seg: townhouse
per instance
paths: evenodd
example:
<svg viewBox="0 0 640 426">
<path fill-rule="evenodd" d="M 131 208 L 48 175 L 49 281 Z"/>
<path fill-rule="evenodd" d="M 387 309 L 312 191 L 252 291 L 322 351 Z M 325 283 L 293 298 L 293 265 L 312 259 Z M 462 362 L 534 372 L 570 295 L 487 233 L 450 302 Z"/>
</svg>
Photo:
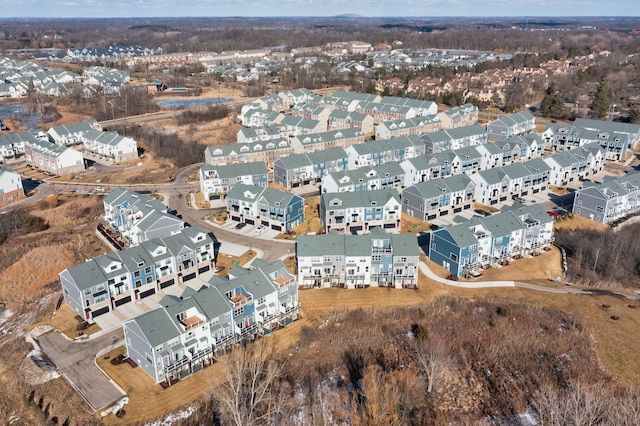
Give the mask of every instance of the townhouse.
<svg viewBox="0 0 640 426">
<path fill-rule="evenodd" d="M 90 130 L 103 131 L 101 126 L 95 119 L 91 119 L 76 123 L 64 125 L 52 126 L 47 133 L 49 140 L 57 145 L 64 146 L 78 145 L 83 143 L 83 135 Z"/>
<path fill-rule="evenodd" d="M 454 151 L 444 151 L 440 153 L 421 155 L 401 162 L 400 165 L 405 172 L 405 181 L 404 186 L 407 187 L 417 183 L 439 178 L 444 178 L 452 175 L 454 168 L 459 169 L 458 165 L 459 160 Z"/>
<path fill-rule="evenodd" d="M 284 127 L 287 136 L 291 139 L 297 136 L 327 132 L 327 122 L 299 117 L 291 115 L 286 115 L 278 125 Z"/>
<path fill-rule="evenodd" d="M 441 128 L 441 124 L 440 120 L 437 116 L 434 115 L 430 116 L 422 116 L 413 118 L 381 122 L 375 129 L 375 140 L 388 139 L 395 137 L 410 135 L 419 135 L 426 132 L 435 132 Z"/>
<path fill-rule="evenodd" d="M 31 131 L 27 131 L 23 132 L 19 132 L 7 133 L 0 135 L 0 162 L 5 163 L 16 159 L 24 155 L 26 145 L 37 140 L 37 136 Z"/>
<path fill-rule="evenodd" d="M 487 142 L 487 134 L 482 126 L 476 124 L 471 126 L 461 127 L 449 129 L 444 129 L 433 132 L 427 132 L 420 135 L 426 146 L 427 152 L 436 153 L 448 150 L 455 150 L 469 146 L 478 146 Z"/>
<path fill-rule="evenodd" d="M 290 114 L 296 116 L 328 123 L 328 130 L 333 130 L 329 119 L 332 112 L 330 109 L 314 105 L 304 103 L 302 104 L 298 104 L 293 106 L 290 111 Z M 353 127 L 351 126 L 345 126 L 348 127 Z"/>
<path fill-rule="evenodd" d="M 396 162 L 393 161 L 375 166 L 362 167 L 355 170 L 335 172 L 327 175 L 322 178 L 321 192 L 326 193 L 366 191 L 380 189 L 399 189 L 404 185 L 405 179 L 405 173 L 402 167 Z"/>
<path fill-rule="evenodd" d="M 243 112 L 238 117 L 244 127 L 260 127 L 272 124 L 279 124 L 284 117 L 284 114 L 282 113 L 267 109 L 263 109 L 256 106 L 255 107 L 249 108 L 245 110 L 243 106 Z"/>
<path fill-rule="evenodd" d="M 574 126 L 583 128 L 599 132 L 607 132 L 611 133 L 614 132 L 629 135 L 629 149 L 634 150 L 640 138 L 640 125 L 627 123 L 608 121 L 578 118 L 573 122 Z"/>
<path fill-rule="evenodd" d="M 199 225 L 184 229 L 176 235 L 151 239 L 128 249 L 99 256 L 64 270 L 59 274 L 65 303 L 86 321 L 93 322 L 94 318 L 111 311 L 124 304 L 151 296 L 176 283 L 185 283 L 214 267 L 219 244 L 213 235 L 208 233 Z"/>
<path fill-rule="evenodd" d="M 441 122 L 441 129 L 448 129 L 471 126 L 477 123 L 479 110 L 478 107 L 470 103 L 466 103 L 466 104 L 443 111 L 439 112 L 437 115 Z"/>
<path fill-rule="evenodd" d="M 612 177 L 608 176 L 600 183 L 585 182 L 582 188 L 574 193 L 572 212 L 583 217 L 606 224 L 636 213 L 640 210 L 640 172 L 634 170 L 621 177 Z"/>
<path fill-rule="evenodd" d="M 392 189 L 378 189 L 366 191 L 343 193 L 328 193 L 320 195 L 319 216 L 324 230 L 327 234 L 333 230 L 344 233 L 366 233 L 376 226 L 391 232 L 399 232 L 401 215 L 400 201 L 397 191 Z"/>
<path fill-rule="evenodd" d="M 408 234 L 389 234 L 378 228 L 373 228 L 370 233 L 363 235 L 351 235 L 332 232 L 323 235 L 311 236 L 302 235 L 297 238 L 296 253 L 298 264 L 298 286 L 303 289 L 308 288 L 323 288 L 336 287 L 353 289 L 371 287 L 418 288 L 419 249 L 416 236 Z"/>
<path fill-rule="evenodd" d="M 227 277 L 213 276 L 206 286 L 197 291 L 185 292 L 181 298 L 168 296 L 163 299 L 160 307 L 123 323 L 127 355 L 133 360 L 157 383 L 164 381 L 169 384 L 176 380 L 198 372 L 223 354 L 236 343 L 247 344 L 258 335 L 269 335 L 273 330 L 287 325 L 298 318 L 300 307 L 296 279 L 281 261 L 269 263 L 256 259 L 250 269 L 234 267 Z"/>
<path fill-rule="evenodd" d="M 366 134 L 373 134 L 374 124 L 374 118 L 370 115 L 357 112 L 351 112 L 340 110 L 332 110 L 327 118 L 327 126 L 328 130 L 335 130 L 351 128 L 357 128 Z"/>
<path fill-rule="evenodd" d="M 250 224 L 261 224 L 271 229 L 283 232 L 289 232 L 296 226 L 304 222 L 304 199 L 297 195 L 271 188 L 238 183 L 227 192 L 226 201 L 227 213 L 229 218 L 234 221 Z"/>
<path fill-rule="evenodd" d="M 474 218 L 452 226 L 444 227 L 429 232 L 429 240 L 426 248 L 429 259 L 446 269 L 456 276 L 478 276 L 483 269 L 494 266 L 505 265 L 510 261 L 525 256 L 537 255 L 548 249 L 553 240 L 553 218 L 539 205 L 508 208 L 497 214 L 483 218 Z"/>
<path fill-rule="evenodd" d="M 348 167 L 350 171 L 360 167 L 371 166 L 375 166 L 392 161 L 400 162 L 406 159 L 425 154 L 425 147 L 420 138 L 416 136 L 406 136 L 394 138 L 387 140 L 379 140 L 356 144 L 350 146 L 345 149 L 348 157 Z"/>
<path fill-rule="evenodd" d="M 58 145 L 38 139 L 34 139 L 25 144 L 25 158 L 28 164 L 34 167 L 49 173 L 60 176 L 68 174 L 75 173 L 85 170 L 85 165 L 83 157 L 81 153 L 65 146 Z"/>
<path fill-rule="evenodd" d="M 635 143 L 630 142 L 630 133 L 622 133 L 606 129 L 595 130 L 576 126 L 575 124 L 571 126 L 551 123 L 547 126 L 542 133 L 542 137 L 547 148 L 554 151 L 570 150 L 579 147 L 595 143 L 601 146 L 605 151 L 606 158 L 616 161 L 620 161 L 626 157 L 629 148 L 633 149 Z"/>
<path fill-rule="evenodd" d="M 288 189 L 311 183 L 318 182 L 324 177 L 329 174 L 347 170 L 348 158 L 346 152 L 340 147 L 333 147 L 325 150 L 299 154 L 293 154 L 286 157 L 282 157 L 276 160 L 273 165 L 273 181 L 278 184 Z"/>
<path fill-rule="evenodd" d="M 238 183 L 263 187 L 268 186 L 268 171 L 264 162 L 251 162 L 247 163 L 214 166 L 206 164 L 199 168 L 200 184 L 200 190 L 207 200 L 220 199 L 234 186 Z"/>
<path fill-rule="evenodd" d="M 534 159 L 523 163 L 515 163 L 505 166 L 481 171 L 472 175 L 471 178 L 475 185 L 474 198 L 476 202 L 487 205 L 493 205 L 509 200 L 515 196 L 523 196 L 547 191 L 551 180 L 552 169 L 546 162 L 541 159 Z"/>
<path fill-rule="evenodd" d="M 346 128 L 348 129 L 335 130 L 313 134 L 307 134 L 294 137 L 291 142 L 291 151 L 297 154 L 306 153 L 325 150 L 331 148 L 338 147 L 345 149 L 351 145 L 364 142 L 368 137 L 360 128 Z"/>
<path fill-rule="evenodd" d="M 373 119 L 373 123 L 377 125 L 383 122 L 398 120 L 404 120 L 416 117 L 417 113 L 416 109 L 406 106 L 398 106 L 386 103 L 378 103 L 371 102 L 367 103 L 361 103 L 356 108 L 356 112 L 368 115 Z"/>
<path fill-rule="evenodd" d="M 408 214 L 409 216 L 418 218 L 423 221 L 431 221 L 440 217 L 459 213 L 465 210 L 470 210 L 473 206 L 475 185 L 471 178 L 465 174 L 451 176 L 444 178 L 437 178 L 415 184 L 404 189 L 402 196 L 402 212 Z"/>
<path fill-rule="evenodd" d="M 544 145 L 539 135 L 532 134 L 521 136 L 513 136 L 501 141 L 479 145 L 476 149 L 483 155 L 482 168 L 486 169 L 505 166 L 517 162 L 526 161 L 535 158 L 540 158 L 544 151 Z"/>
<path fill-rule="evenodd" d="M 102 219 L 111 229 L 120 235 L 125 242 L 130 245 L 136 245 L 157 237 L 167 237 L 181 232 L 185 227 L 185 223 L 177 217 L 168 213 L 168 208 L 160 201 L 145 194 L 141 194 L 121 188 L 116 188 L 103 200 L 104 212 Z"/>
<path fill-rule="evenodd" d="M 279 158 L 291 154 L 292 150 L 288 141 L 282 138 L 263 142 L 247 143 L 241 143 L 228 145 L 210 146 L 205 149 L 205 163 L 214 166 L 219 166 L 232 164 L 264 162 L 268 168 L 272 167 L 274 161 Z"/>
<path fill-rule="evenodd" d="M 241 127 L 237 133 L 237 143 L 247 143 L 249 144 L 257 142 L 263 142 L 281 139 L 287 137 L 286 127 L 279 124 L 267 124 L 257 127 Z"/>
<path fill-rule="evenodd" d="M 8 168 L 0 167 L 0 208 L 24 198 L 25 195 L 20 174 Z"/>
<path fill-rule="evenodd" d="M 605 150 L 597 144 L 592 143 L 579 148 L 575 148 L 570 151 L 561 151 L 545 158 L 544 161 L 551 169 L 550 176 L 550 184 L 557 186 L 565 186 L 575 181 L 581 181 L 600 172 L 604 168 L 605 158 Z"/>
<path fill-rule="evenodd" d="M 92 128 L 84 132 L 79 137 L 83 148 L 87 151 L 103 157 L 109 158 L 117 162 L 121 162 L 138 158 L 138 152 L 137 143 L 133 138 L 122 136 L 115 132 L 105 132 L 101 130 L 97 130 Z"/>
<path fill-rule="evenodd" d="M 488 123 L 487 126 L 488 140 L 495 141 L 503 140 L 515 135 L 520 135 L 532 132 L 535 130 L 535 118 L 527 109 L 510 115 L 506 115 Z"/>
</svg>

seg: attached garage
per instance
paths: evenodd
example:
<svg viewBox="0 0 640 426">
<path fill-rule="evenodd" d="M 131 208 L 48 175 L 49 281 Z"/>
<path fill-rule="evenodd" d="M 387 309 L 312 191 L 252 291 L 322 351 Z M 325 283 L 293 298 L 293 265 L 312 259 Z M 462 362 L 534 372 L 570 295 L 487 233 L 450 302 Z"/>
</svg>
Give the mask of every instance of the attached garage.
<svg viewBox="0 0 640 426">
<path fill-rule="evenodd" d="M 278 225 L 272 224 L 271 227 L 271 229 L 278 231 L 282 231 L 282 227 Z"/>
<path fill-rule="evenodd" d="M 131 296 L 128 296 L 124 298 L 116 301 L 115 300 L 114 304 L 116 307 L 120 306 L 131 301 Z"/>
<path fill-rule="evenodd" d="M 245 221 L 246 224 L 250 225 L 254 225 L 255 223 L 256 222 L 252 219 L 250 219 L 246 218 Z"/>
<path fill-rule="evenodd" d="M 210 266 L 209 265 L 205 265 L 205 266 L 198 269 L 198 274 L 201 274 L 210 270 Z"/>
<path fill-rule="evenodd" d="M 173 279 L 160 283 L 160 289 L 163 289 L 172 285 L 175 283 L 175 279 Z"/>
<path fill-rule="evenodd" d="M 92 312 L 91 314 L 92 318 L 95 318 L 101 315 L 108 313 L 110 310 L 109 306 L 106 306 L 102 308 Z"/>
<path fill-rule="evenodd" d="M 155 288 L 153 288 L 146 291 L 140 293 L 140 299 L 141 299 L 154 295 L 156 291 Z"/>
<path fill-rule="evenodd" d="M 184 276 L 183 278 L 183 282 L 185 282 L 195 278 L 196 277 L 196 273 L 194 272 Z"/>
</svg>

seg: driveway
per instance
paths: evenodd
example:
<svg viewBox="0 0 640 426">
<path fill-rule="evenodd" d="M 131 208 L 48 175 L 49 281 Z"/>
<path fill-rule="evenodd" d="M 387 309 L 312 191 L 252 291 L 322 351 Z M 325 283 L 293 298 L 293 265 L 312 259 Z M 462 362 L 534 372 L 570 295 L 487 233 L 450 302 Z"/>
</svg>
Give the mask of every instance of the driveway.
<svg viewBox="0 0 640 426">
<path fill-rule="evenodd" d="M 98 353 L 106 348 L 114 348 L 122 344 L 124 339 L 122 327 L 98 337 L 79 342 L 73 342 L 56 330 L 40 336 L 36 339 L 43 351 L 51 360 L 62 374 L 83 397 L 95 411 L 110 406 L 126 394 L 96 366 L 95 360 Z"/>
</svg>

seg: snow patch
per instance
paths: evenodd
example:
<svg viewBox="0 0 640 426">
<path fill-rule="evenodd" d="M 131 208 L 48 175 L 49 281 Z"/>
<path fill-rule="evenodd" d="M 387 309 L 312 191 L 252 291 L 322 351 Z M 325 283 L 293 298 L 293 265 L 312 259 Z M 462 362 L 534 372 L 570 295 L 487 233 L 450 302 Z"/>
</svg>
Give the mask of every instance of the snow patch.
<svg viewBox="0 0 640 426">
<path fill-rule="evenodd" d="M 150 423 L 148 423 L 144 426 L 169 426 L 180 420 L 188 419 L 195 411 L 195 406 L 190 406 L 183 410 L 172 413 L 162 418 Z"/>
<path fill-rule="evenodd" d="M 21 381 L 30 385 L 35 385 L 42 384 L 61 376 L 55 365 L 43 352 L 41 348 L 30 332 L 25 335 L 25 341 L 33 346 L 33 350 L 29 352 L 23 361 L 19 369 L 19 376 Z"/>
<path fill-rule="evenodd" d="M 101 412 L 101 416 L 103 417 L 110 414 L 114 414 L 114 415 L 120 410 L 129 402 L 129 398 L 126 396 L 120 399 L 120 400 L 110 407 L 106 409 Z"/>
<path fill-rule="evenodd" d="M 13 314 L 13 312 L 9 309 L 8 308 L 0 311 L 0 325 L 4 323 L 10 319 Z"/>
</svg>

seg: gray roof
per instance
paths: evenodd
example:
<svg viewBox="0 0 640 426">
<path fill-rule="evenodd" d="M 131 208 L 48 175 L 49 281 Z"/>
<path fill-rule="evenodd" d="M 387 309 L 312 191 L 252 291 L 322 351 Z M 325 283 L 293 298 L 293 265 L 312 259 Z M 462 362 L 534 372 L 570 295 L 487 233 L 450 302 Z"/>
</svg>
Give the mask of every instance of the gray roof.
<svg viewBox="0 0 640 426">
<path fill-rule="evenodd" d="M 150 344 L 154 348 L 164 343 L 181 335 L 181 331 L 164 308 L 161 308 L 149 311 L 129 321 L 138 325 L 143 334 Z"/>
<path fill-rule="evenodd" d="M 214 166 L 206 164 L 200 168 L 204 171 L 215 171 L 218 177 L 222 179 L 227 178 L 234 178 L 244 176 L 248 176 L 267 175 L 268 171 L 264 162 L 249 162 L 247 163 L 239 163 L 226 165 Z"/>
<path fill-rule="evenodd" d="M 368 256 L 372 254 L 372 240 L 381 238 L 389 240 L 392 247 L 394 256 L 419 256 L 419 249 L 416 235 L 410 234 L 393 234 L 387 233 L 382 229 L 377 227 L 372 229 L 369 234 L 357 235 L 343 234 L 333 231 L 327 234 L 312 236 L 301 235 L 297 237 L 297 243 L 296 254 L 298 257 L 321 256 L 325 255 L 336 256 Z"/>
<path fill-rule="evenodd" d="M 595 120 L 590 119 L 576 118 L 574 122 L 574 126 L 590 129 L 611 131 L 630 134 L 640 134 L 640 125 L 634 124 L 625 123 L 609 121 Z"/>
<path fill-rule="evenodd" d="M 361 191 L 357 192 L 321 194 L 321 202 L 325 210 L 328 211 L 338 209 L 364 207 L 379 206 L 381 207 L 385 205 L 393 198 L 399 204 L 399 197 L 396 190 L 381 189 L 379 190 Z M 341 201 L 341 206 L 331 206 L 331 202 L 337 199 Z"/>
</svg>

